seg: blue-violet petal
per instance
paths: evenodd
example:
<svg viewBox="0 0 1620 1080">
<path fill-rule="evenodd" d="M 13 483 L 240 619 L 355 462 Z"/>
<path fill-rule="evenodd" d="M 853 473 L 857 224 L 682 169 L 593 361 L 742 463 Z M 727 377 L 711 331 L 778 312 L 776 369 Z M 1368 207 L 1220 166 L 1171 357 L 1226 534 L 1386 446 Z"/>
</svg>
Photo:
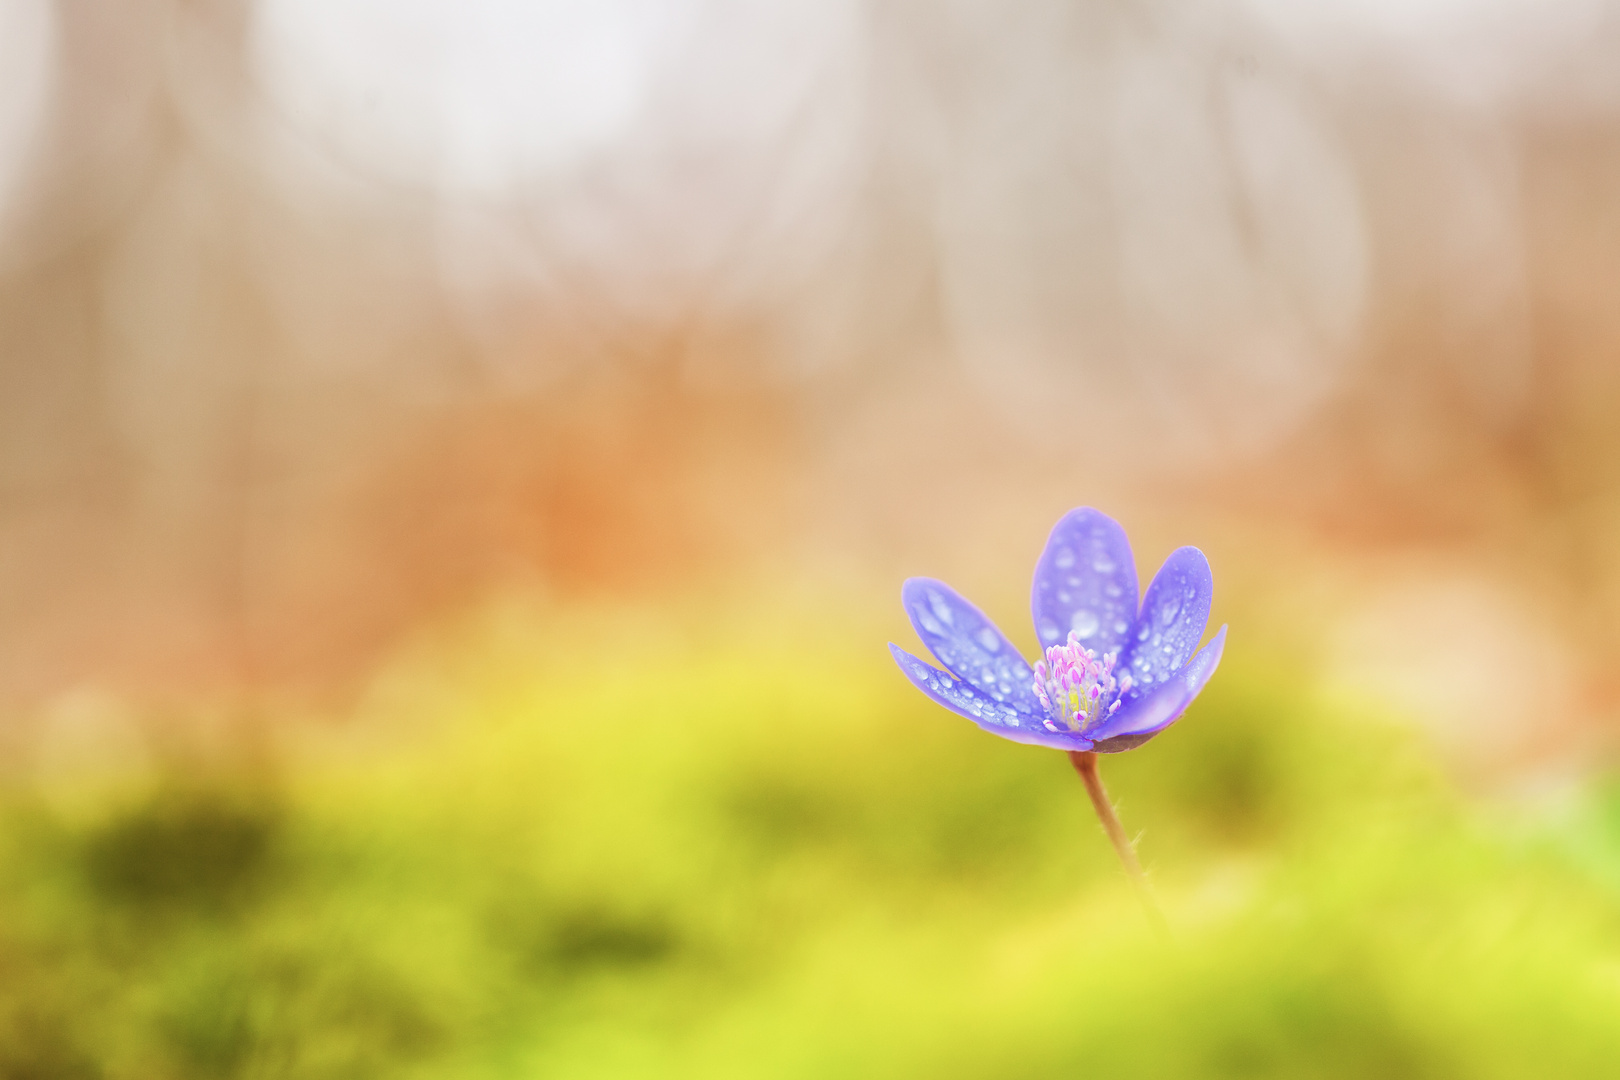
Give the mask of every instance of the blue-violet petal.
<svg viewBox="0 0 1620 1080">
<path fill-rule="evenodd" d="M 1138 586 L 1133 556 L 1123 528 L 1111 518 L 1087 506 L 1070 512 L 1056 524 L 1037 565 L 1032 590 L 1032 611 L 1041 649 L 1064 642 L 1073 630 L 1083 646 L 1102 654 L 1122 648 L 1137 613 Z"/>
<path fill-rule="evenodd" d="M 1116 670 L 1131 677 L 1134 685 L 1122 698 L 1125 707 L 1152 692 L 1181 669 L 1196 650 L 1207 625 L 1213 590 L 1211 571 L 1203 553 L 1195 547 L 1181 547 L 1168 557 L 1144 593 L 1140 612 L 1132 624 L 1130 638 L 1120 656 Z"/>
<path fill-rule="evenodd" d="M 1174 723 L 1201 691 L 1218 666 L 1223 652 L 1227 628 L 1223 625 L 1216 635 L 1183 667 L 1149 693 L 1123 705 L 1119 711 L 1087 733 L 1099 752 L 1117 752 L 1139 745 Z"/>
<path fill-rule="evenodd" d="M 1040 716 L 994 701 L 946 672 L 935 668 L 891 643 L 890 649 L 900 669 L 920 690 L 937 703 L 967 718 L 985 730 L 1013 741 L 1070 750 L 1091 749 L 1092 741 L 1077 735 L 1051 731 L 1043 727 Z"/>
<path fill-rule="evenodd" d="M 903 584 L 902 603 L 919 637 L 946 669 L 968 684 L 998 702 L 1012 704 L 1021 711 L 1032 712 L 1040 709 L 1033 690 L 1033 673 L 1028 663 L 993 623 L 946 584 L 931 578 L 910 578 Z"/>
</svg>

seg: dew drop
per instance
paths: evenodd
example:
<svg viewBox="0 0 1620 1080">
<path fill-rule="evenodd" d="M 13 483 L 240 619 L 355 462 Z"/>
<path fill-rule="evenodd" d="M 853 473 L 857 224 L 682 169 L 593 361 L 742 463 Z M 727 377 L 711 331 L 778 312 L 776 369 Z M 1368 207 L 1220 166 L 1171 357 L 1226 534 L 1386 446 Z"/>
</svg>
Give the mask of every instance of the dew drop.
<svg viewBox="0 0 1620 1080">
<path fill-rule="evenodd" d="M 1113 626 L 1114 632 L 1117 634 L 1123 634 L 1127 631 L 1128 627 L 1127 623 L 1123 620 L 1117 620 Z"/>
<path fill-rule="evenodd" d="M 1119 598 L 1122 594 L 1122 589 L 1117 583 L 1110 581 L 1105 586 L 1104 590 L 1106 595 L 1111 598 Z"/>
<path fill-rule="evenodd" d="M 1073 586 L 1078 586 L 1082 583 L 1080 577 L 1076 576 L 1070 576 L 1067 580 L 1068 585 Z"/>
<path fill-rule="evenodd" d="M 991 628 L 986 626 L 980 628 L 974 635 L 976 640 L 987 652 L 998 652 L 1001 644 L 999 635 Z"/>
<path fill-rule="evenodd" d="M 1062 603 L 1066 603 L 1070 602 L 1072 598 L 1072 594 L 1066 590 L 1060 590 L 1057 595 L 1058 600 Z"/>
<path fill-rule="evenodd" d="M 1042 641 L 1055 642 L 1061 638 L 1061 631 L 1056 622 L 1049 618 L 1043 618 L 1038 621 L 1037 629 Z"/>
<path fill-rule="evenodd" d="M 938 635 L 943 633 L 943 628 L 935 618 L 925 611 L 918 612 L 918 621 L 923 628 L 930 633 Z"/>
<path fill-rule="evenodd" d="M 1181 609 L 1180 601 L 1173 598 L 1160 606 L 1157 613 L 1159 623 L 1163 626 L 1167 627 L 1171 625 L 1179 614 Z"/>
<path fill-rule="evenodd" d="M 944 596 L 938 593 L 929 593 L 929 601 L 934 613 L 941 622 L 947 625 L 952 624 L 953 618 L 951 609 Z"/>
<path fill-rule="evenodd" d="M 1071 621 L 1071 629 L 1082 639 L 1089 639 L 1099 630 L 1099 622 L 1095 614 L 1086 610 L 1075 611 Z"/>
<path fill-rule="evenodd" d="M 1150 629 L 1148 626 L 1144 625 L 1139 631 L 1137 635 L 1138 641 L 1145 641 L 1149 637 Z"/>
<path fill-rule="evenodd" d="M 1067 569 L 1073 565 L 1075 561 L 1075 557 L 1073 551 L 1066 546 L 1058 548 L 1055 552 L 1053 561 L 1055 566 L 1061 569 Z"/>
<path fill-rule="evenodd" d="M 1104 552 L 1098 552 L 1094 558 L 1092 565 L 1094 571 L 1105 574 L 1113 572 L 1116 568 L 1117 564 Z"/>
</svg>

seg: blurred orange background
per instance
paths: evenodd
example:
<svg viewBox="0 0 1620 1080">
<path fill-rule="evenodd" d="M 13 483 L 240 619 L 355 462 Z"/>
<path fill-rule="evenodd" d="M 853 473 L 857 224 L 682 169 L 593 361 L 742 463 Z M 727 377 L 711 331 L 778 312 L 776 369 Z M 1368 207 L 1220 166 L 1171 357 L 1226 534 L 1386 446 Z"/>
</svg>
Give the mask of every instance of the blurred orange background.
<svg viewBox="0 0 1620 1080">
<path fill-rule="evenodd" d="M 1072 505 L 1096 504 L 1128 524 L 1149 565 L 1178 542 L 1210 551 L 1223 604 L 1247 614 L 1250 635 L 1301 642 L 1328 681 L 1405 704 L 1472 765 L 1590 763 L 1611 753 L 1620 692 L 1620 191 L 1620 21 L 1605 3 L 1154 3 L 558 0 L 546 4 L 155 0 L 109 5 L 3 0 L 0 15 L 0 695 L 22 707 L 92 687 L 156 699 L 260 690 L 341 696 L 411 629 L 514 586 L 554 597 L 682 597 L 727 588 L 828 586 L 886 595 L 906 573 L 933 573 L 1012 613 L 1046 527 Z"/>
</svg>

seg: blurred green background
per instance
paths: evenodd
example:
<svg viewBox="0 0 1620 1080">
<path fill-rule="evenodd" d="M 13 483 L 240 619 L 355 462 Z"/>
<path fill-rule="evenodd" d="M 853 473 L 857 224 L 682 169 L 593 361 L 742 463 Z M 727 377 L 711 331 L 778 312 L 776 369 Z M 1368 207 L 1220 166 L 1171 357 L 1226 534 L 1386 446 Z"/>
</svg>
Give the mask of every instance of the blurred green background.
<svg viewBox="0 0 1620 1080">
<path fill-rule="evenodd" d="M 147 767 L 6 788 L 0 875 L 0 1076 L 25 1077 L 995 1076 L 1428 1077 L 1612 1076 L 1620 1055 L 1620 785 L 1601 781 L 1553 804 L 1464 799 L 1410 734 L 1367 702 L 1315 694 L 1292 656 L 1269 654 L 1236 632 L 1225 666 L 1183 722 L 1141 750 L 1104 759 L 1105 776 L 1144 854 L 1173 931 L 1168 941 L 1152 933 L 1063 754 L 999 741 L 925 701 L 891 668 L 874 611 L 824 602 L 813 607 L 586 611 L 497 604 L 414 646 L 339 717 L 220 714 L 191 721 Z M 201 731 L 232 729 L 233 754 L 199 769 Z"/>
</svg>

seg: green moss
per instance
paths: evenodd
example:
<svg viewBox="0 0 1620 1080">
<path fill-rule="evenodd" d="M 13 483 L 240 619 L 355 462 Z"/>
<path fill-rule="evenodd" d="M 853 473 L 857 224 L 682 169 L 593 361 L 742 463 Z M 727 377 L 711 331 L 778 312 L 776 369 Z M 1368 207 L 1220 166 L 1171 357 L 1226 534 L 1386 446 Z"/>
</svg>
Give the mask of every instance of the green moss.
<svg viewBox="0 0 1620 1080">
<path fill-rule="evenodd" d="M 788 642 L 716 619 L 657 635 L 628 662 L 614 619 L 580 612 L 478 632 L 413 653 L 347 718 L 285 726 L 270 783 L 156 776 L 63 800 L 48 790 L 11 789 L 0 856 L 0 1078 L 477 1077 L 1609 1077 L 1620 1068 L 1620 785 L 1596 783 L 1564 814 L 1508 828 L 1452 791 L 1413 741 L 1367 717 L 1341 718 L 1293 667 L 1232 645 L 1225 668 L 1182 724 L 1143 749 L 1105 761 L 1105 776 L 1156 877 L 1175 940 L 1157 941 L 1119 873 L 1063 756 L 990 738 L 912 692 L 857 616 L 796 620 Z"/>
</svg>

